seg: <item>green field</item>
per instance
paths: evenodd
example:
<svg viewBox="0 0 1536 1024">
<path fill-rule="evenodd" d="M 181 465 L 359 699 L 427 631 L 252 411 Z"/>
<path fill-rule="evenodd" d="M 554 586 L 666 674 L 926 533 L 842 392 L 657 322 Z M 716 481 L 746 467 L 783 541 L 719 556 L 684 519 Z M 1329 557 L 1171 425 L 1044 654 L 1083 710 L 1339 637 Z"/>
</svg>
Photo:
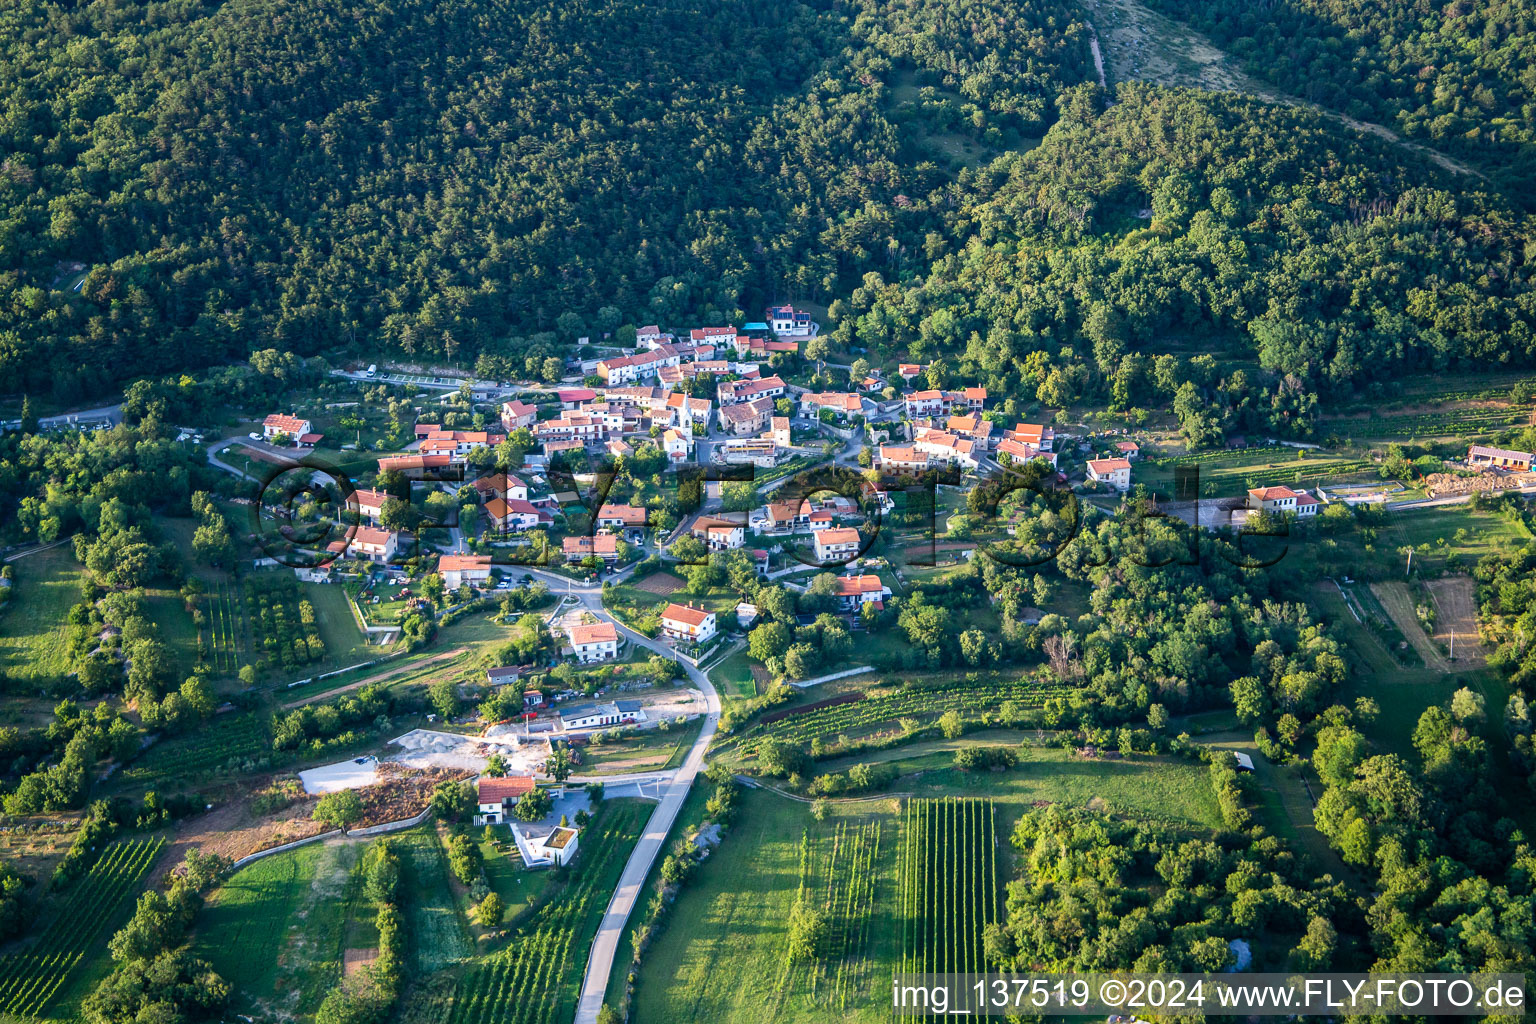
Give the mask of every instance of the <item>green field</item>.
<svg viewBox="0 0 1536 1024">
<path fill-rule="evenodd" d="M 14 593 L 0 614 L 0 674 L 18 681 L 47 681 L 64 675 L 69 671 L 66 622 L 69 609 L 81 600 L 79 585 L 82 573 L 69 544 L 63 545 L 24 557 L 12 563 L 15 571 Z"/>
<path fill-rule="evenodd" d="M 618 741 L 607 741 L 600 745 L 589 744 L 581 749 L 582 764 L 578 767 L 578 776 L 591 777 L 629 772 L 659 770 L 678 765 L 698 735 L 703 719 L 697 717 L 681 726 L 669 722 L 666 732 L 656 728 L 639 730 Z"/>
<path fill-rule="evenodd" d="M 745 649 L 735 652 L 709 668 L 709 678 L 724 698 L 749 698 L 756 695 L 756 685 L 751 670 L 751 661 Z"/>
<path fill-rule="evenodd" d="M 312 1013 L 339 979 L 349 928 L 356 918 L 369 915 L 356 868 L 363 846 L 351 844 L 317 843 L 259 860 L 231 876 L 209 899 L 196 924 L 193 949 L 233 986 L 232 1006 L 245 1012 L 290 1015 Z"/>
<path fill-rule="evenodd" d="M 897 921 L 896 858 L 900 828 L 887 803 L 844 805 L 823 823 L 814 821 L 809 806 L 750 788 L 742 792 L 731 835 L 697 871 L 669 916 L 665 931 L 647 952 L 640 974 L 632 1019 L 652 1024 L 758 1024 L 762 1022 L 887 1021 L 891 1012 L 882 997 L 900 948 L 900 930 L 872 926 L 839 960 L 858 963 L 853 979 L 845 967 L 843 988 L 828 983 L 824 971 L 785 965 L 789 915 L 803 883 L 818 893 L 841 880 L 831 855 L 840 828 L 880 828 L 879 852 L 863 871 L 872 888 L 865 912 L 878 926 Z"/>
<path fill-rule="evenodd" d="M 145 750 L 126 767 L 123 773 L 125 780 L 150 786 L 194 782 L 234 761 L 255 760 L 273 757 L 273 752 L 263 713 L 235 711 L 217 716 L 192 733 L 162 740 Z"/>
<path fill-rule="evenodd" d="M 405 914 L 410 935 L 413 971 L 424 973 L 436 972 L 467 959 L 473 954 L 474 948 L 462 910 L 454 894 L 445 853 L 435 825 L 430 823 L 397 835 L 406 871 L 409 897 L 405 902 Z"/>
<path fill-rule="evenodd" d="M 1203 832 L 1220 827 L 1220 813 L 1204 766 L 1165 758 L 1135 757 L 1124 760 L 1087 760 L 1059 748 L 1029 749 L 1020 767 L 1004 773 L 966 774 L 952 768 L 952 749 L 916 748 L 908 758 L 892 757 L 903 774 L 890 786 L 891 798 L 831 802 L 832 812 L 825 822 L 814 821 L 809 803 L 790 800 L 768 790 L 744 789 L 730 834 L 683 891 L 661 936 L 647 952 L 639 977 L 633 1019 L 650 1024 L 754 1024 L 766 1020 L 810 1023 L 888 1021 L 887 987 L 904 949 L 897 879 L 906 832 L 899 809 L 903 794 L 932 799 L 983 794 L 997 807 L 993 834 L 1005 838 L 1019 816 L 1042 800 L 1161 820 Z M 831 851 L 840 833 L 879 824 L 879 850 L 860 871 L 874 882 L 866 903 L 877 926 L 860 940 L 835 947 L 817 969 L 785 969 L 789 915 L 803 883 L 812 891 L 848 892 Z M 996 876 L 1001 883 L 1017 869 L 1012 851 L 1003 840 L 997 847 Z M 967 742 L 986 742 L 992 734 L 978 733 Z"/>
<path fill-rule="evenodd" d="M 1164 496 L 1172 497 L 1175 469 L 1199 467 L 1201 497 L 1228 497 L 1240 495 L 1252 487 L 1283 484 L 1311 487 L 1337 476 L 1354 474 L 1370 468 L 1369 462 L 1352 453 L 1300 450 L 1280 447 L 1239 450 L 1231 452 L 1213 451 L 1161 459 L 1150 459 L 1137 464 L 1133 480 Z"/>
</svg>

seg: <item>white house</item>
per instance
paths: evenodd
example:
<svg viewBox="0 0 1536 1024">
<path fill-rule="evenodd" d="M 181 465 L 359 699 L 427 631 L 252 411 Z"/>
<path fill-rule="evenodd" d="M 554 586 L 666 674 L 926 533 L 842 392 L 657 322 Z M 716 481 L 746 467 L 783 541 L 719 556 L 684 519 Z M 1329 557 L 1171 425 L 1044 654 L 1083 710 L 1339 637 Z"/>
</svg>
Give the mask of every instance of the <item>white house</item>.
<svg viewBox="0 0 1536 1024">
<path fill-rule="evenodd" d="M 562 727 L 567 730 L 601 728 L 646 721 L 647 717 L 640 702 L 627 700 L 595 704 L 584 704 L 562 710 L 559 715 Z"/>
<path fill-rule="evenodd" d="M 1272 514 L 1287 513 L 1295 514 L 1299 519 L 1316 515 L 1320 503 L 1307 492 L 1295 490 L 1283 485 L 1276 485 L 1261 488 L 1249 489 L 1247 497 L 1247 507 L 1251 510 Z"/>
<path fill-rule="evenodd" d="M 578 833 L 576 829 L 564 826 L 531 826 L 515 822 L 510 831 L 526 866 L 533 868 L 568 865 L 578 850 Z"/>
<path fill-rule="evenodd" d="M 617 656 L 619 639 L 615 626 L 608 622 L 589 623 L 570 626 L 569 636 L 574 656 L 577 661 L 584 663 L 609 660 Z"/>
<path fill-rule="evenodd" d="M 807 312 L 795 309 L 792 305 L 781 305 L 768 308 L 765 313 L 765 319 L 771 331 L 778 337 L 808 338 L 815 336 L 819 329 L 819 325 L 811 319 L 811 315 Z"/>
<path fill-rule="evenodd" d="M 535 779 L 525 776 L 509 776 L 504 778 L 482 777 L 477 780 L 477 793 L 478 813 L 475 818 L 475 824 L 497 824 L 510 820 L 511 810 L 522 796 L 535 789 Z"/>
<path fill-rule="evenodd" d="M 1128 490 L 1130 485 L 1131 469 L 1129 461 L 1123 458 L 1089 460 L 1087 464 L 1088 478 L 1093 481 L 1106 483 L 1116 490 L 1123 493 Z"/>
<path fill-rule="evenodd" d="M 671 603 L 662 611 L 661 624 L 663 634 L 668 637 L 697 644 L 705 643 L 717 633 L 716 616 L 714 612 L 699 608 Z"/>
<path fill-rule="evenodd" d="M 378 562 L 387 562 L 393 560 L 398 548 L 398 534 L 388 531 L 360 525 L 352 534 L 349 547 L 352 557 L 363 558 Z M 344 542 L 338 542 L 344 546 L 349 546 Z"/>
<path fill-rule="evenodd" d="M 823 529 L 812 534 L 815 553 L 818 562 L 825 564 L 848 559 L 857 554 L 860 544 L 859 532 L 853 528 L 844 527 Z"/>
<path fill-rule="evenodd" d="M 530 529 L 539 525 L 545 518 L 538 508 L 527 500 L 514 498 L 509 499 L 493 498 L 484 504 L 487 515 L 492 525 L 498 532 L 505 533 Z"/>
<path fill-rule="evenodd" d="M 439 560 L 437 570 L 448 590 L 456 590 L 466 582 L 473 586 L 483 583 L 489 579 L 492 565 L 492 556 L 464 555 L 442 555 Z"/>
<path fill-rule="evenodd" d="M 361 519 L 377 524 L 380 517 L 383 503 L 390 495 L 384 492 L 365 489 L 357 489 L 347 500 L 348 510 L 357 513 Z"/>
<path fill-rule="evenodd" d="M 877 575 L 865 574 L 856 576 L 842 576 L 837 579 L 837 595 L 843 608 L 850 611 L 856 611 L 865 604 L 883 605 L 883 601 L 891 595 L 891 591 L 880 579 Z"/>
<path fill-rule="evenodd" d="M 630 529 L 644 529 L 647 521 L 647 513 L 645 509 L 637 506 L 614 504 L 603 504 L 598 510 L 596 521 L 597 527 L 621 530 Z"/>
<path fill-rule="evenodd" d="M 294 441 L 304 435 L 312 433 L 312 425 L 310 420 L 283 414 L 271 414 L 265 418 L 263 425 L 263 437 L 270 442 L 279 436 Z"/>
<path fill-rule="evenodd" d="M 729 550 L 742 547 L 745 541 L 745 529 L 743 524 L 728 519 L 709 517 L 699 517 L 690 528 L 691 535 L 704 542 L 708 550 L 713 551 Z"/>
<path fill-rule="evenodd" d="M 517 400 L 511 400 L 501 405 L 500 416 L 503 428 L 509 432 L 522 427 L 531 427 L 537 419 L 537 409 L 534 405 Z"/>
<path fill-rule="evenodd" d="M 692 449 L 692 439 L 690 434 L 675 428 L 669 428 L 662 435 L 662 449 L 670 462 L 680 462 L 688 459 Z"/>
</svg>

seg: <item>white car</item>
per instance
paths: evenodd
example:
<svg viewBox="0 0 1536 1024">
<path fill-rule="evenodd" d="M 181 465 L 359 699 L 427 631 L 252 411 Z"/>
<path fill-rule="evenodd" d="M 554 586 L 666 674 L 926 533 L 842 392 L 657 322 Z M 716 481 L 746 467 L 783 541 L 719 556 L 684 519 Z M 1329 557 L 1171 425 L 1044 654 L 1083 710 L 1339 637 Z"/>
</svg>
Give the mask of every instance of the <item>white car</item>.
<svg viewBox="0 0 1536 1024">
<path fill-rule="evenodd" d="M 252 440 L 261 440 L 261 434 L 254 432 L 252 432 L 247 435 Z"/>
</svg>

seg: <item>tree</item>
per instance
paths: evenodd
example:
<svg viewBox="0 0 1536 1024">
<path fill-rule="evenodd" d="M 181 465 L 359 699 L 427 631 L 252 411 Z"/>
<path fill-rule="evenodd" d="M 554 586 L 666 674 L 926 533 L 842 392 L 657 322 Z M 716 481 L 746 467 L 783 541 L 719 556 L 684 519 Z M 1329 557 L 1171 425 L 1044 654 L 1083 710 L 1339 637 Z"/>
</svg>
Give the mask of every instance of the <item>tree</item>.
<svg viewBox="0 0 1536 1024">
<path fill-rule="evenodd" d="M 826 922 L 824 914 L 803 897 L 798 897 L 792 907 L 790 915 L 787 960 L 792 965 L 808 963 L 817 958 L 820 945 L 826 930 Z"/>
<path fill-rule="evenodd" d="M 408 502 L 400 498 L 392 496 L 385 499 L 380 506 L 379 521 L 382 528 L 391 532 L 407 531 L 414 527 L 415 515 Z"/>
<path fill-rule="evenodd" d="M 453 874 L 461 883 L 468 885 L 481 876 L 483 869 L 483 857 L 477 843 L 466 833 L 458 832 L 450 836 L 447 846 L 449 865 Z"/>
<path fill-rule="evenodd" d="M 430 801 L 430 805 L 435 815 L 441 820 L 447 822 L 459 821 L 475 806 L 473 786 L 468 782 L 444 781 L 435 785 Z"/>
<path fill-rule="evenodd" d="M 485 774 L 490 777 L 497 778 L 505 777 L 508 773 L 509 769 L 504 756 L 497 751 L 489 756 L 485 770 Z"/>
<path fill-rule="evenodd" d="M 340 829 L 345 835 L 351 825 L 361 819 L 363 810 L 362 802 L 356 791 L 347 789 L 323 795 L 317 803 L 312 813 L 313 819 Z"/>
<path fill-rule="evenodd" d="M 942 735 L 947 739 L 955 739 L 962 735 L 964 730 L 964 723 L 958 711 L 951 709 L 940 716 L 937 723 Z"/>
<path fill-rule="evenodd" d="M 569 750 L 562 746 L 553 751 L 546 761 L 545 772 L 551 777 L 562 784 L 567 780 L 574 769 L 574 765 Z"/>
<path fill-rule="evenodd" d="M 1451 701 L 1451 713 L 1458 723 L 1474 728 L 1482 725 L 1486 718 L 1486 702 L 1482 695 L 1466 687 L 1462 687 L 1453 694 Z"/>
<path fill-rule="evenodd" d="M 522 796 L 514 807 L 513 814 L 518 820 L 528 822 L 537 821 L 547 816 L 553 807 L 553 799 L 547 790 L 535 788 Z"/>
<path fill-rule="evenodd" d="M 792 635 L 788 627 L 778 622 L 764 622 L 753 629 L 748 636 L 749 656 L 760 663 L 767 664 L 781 657 L 789 647 L 792 641 Z"/>
<path fill-rule="evenodd" d="M 439 715 L 446 720 L 454 718 L 460 713 L 462 704 L 460 697 L 458 684 L 454 679 L 444 678 L 433 684 L 429 689 L 429 699 Z"/>
<path fill-rule="evenodd" d="M 505 915 L 505 904 L 501 896 L 493 890 L 485 896 L 476 909 L 476 916 L 480 926 L 488 928 L 499 928 Z"/>
<path fill-rule="evenodd" d="M 803 771 L 807 763 L 807 758 L 803 751 L 781 740 L 770 738 L 766 738 L 758 742 L 756 750 L 758 769 L 761 774 L 777 777 L 785 777 Z"/>
</svg>

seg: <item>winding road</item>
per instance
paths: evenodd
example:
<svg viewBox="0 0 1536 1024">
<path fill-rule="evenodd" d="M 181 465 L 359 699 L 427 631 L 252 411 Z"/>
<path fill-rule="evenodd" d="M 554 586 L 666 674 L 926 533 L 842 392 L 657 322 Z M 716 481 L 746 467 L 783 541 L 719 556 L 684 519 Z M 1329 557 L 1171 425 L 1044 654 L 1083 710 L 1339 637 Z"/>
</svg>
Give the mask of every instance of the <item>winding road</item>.
<svg viewBox="0 0 1536 1024">
<path fill-rule="evenodd" d="M 676 660 L 705 697 L 706 713 L 700 732 L 680 767 L 671 773 L 645 773 L 643 777 L 664 786 L 658 803 L 625 866 L 593 940 L 575 1018 L 576 1024 L 597 1024 L 622 934 L 651 870 L 661 853 L 694 781 L 703 766 L 705 754 L 717 730 L 721 712 L 721 702 L 705 671 L 683 659 Z M 553 592 L 560 596 L 559 586 L 583 610 L 612 623 L 620 635 L 634 645 L 666 657 L 676 657 L 676 652 L 667 644 L 642 635 L 619 622 L 603 609 L 601 583 L 579 584 L 560 574 L 526 566 L 513 568 L 549 584 Z M 227 438 L 207 445 L 210 465 L 246 478 L 239 468 L 217 460 L 216 451 L 242 438 Z M 629 781 L 616 777 L 601 780 L 607 782 Z"/>
</svg>

